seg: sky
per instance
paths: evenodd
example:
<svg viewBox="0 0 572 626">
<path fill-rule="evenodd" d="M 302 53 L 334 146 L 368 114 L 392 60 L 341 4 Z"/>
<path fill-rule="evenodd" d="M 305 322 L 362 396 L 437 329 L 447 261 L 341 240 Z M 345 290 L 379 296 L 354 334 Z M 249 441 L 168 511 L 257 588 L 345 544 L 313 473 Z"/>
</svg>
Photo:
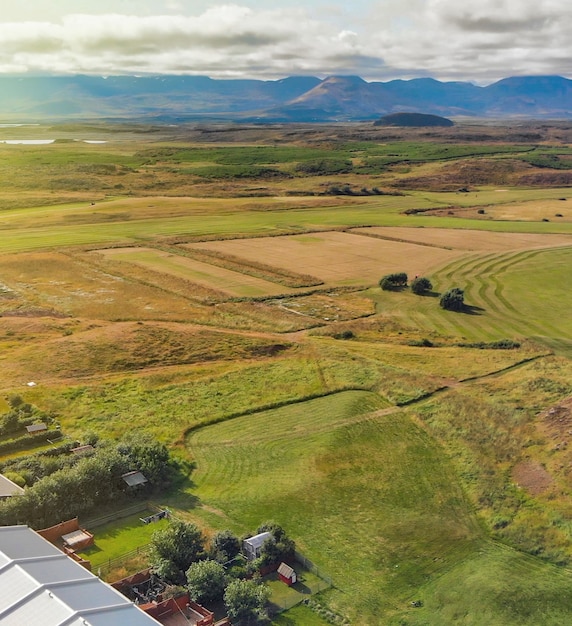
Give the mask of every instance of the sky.
<svg viewBox="0 0 572 626">
<path fill-rule="evenodd" d="M 0 74 L 86 74 L 105 75 L 130 74 L 191 74 L 222 78 L 249 78 L 273 80 L 296 75 L 310 75 L 322 78 L 332 75 L 358 75 L 371 82 L 431 76 L 440 80 L 463 80 L 485 85 L 510 75 L 557 75 L 572 77 L 572 1 L 566 0 L 239 0 L 232 2 L 209 0 L 25 0 L 4 2 L 0 18 Z"/>
</svg>

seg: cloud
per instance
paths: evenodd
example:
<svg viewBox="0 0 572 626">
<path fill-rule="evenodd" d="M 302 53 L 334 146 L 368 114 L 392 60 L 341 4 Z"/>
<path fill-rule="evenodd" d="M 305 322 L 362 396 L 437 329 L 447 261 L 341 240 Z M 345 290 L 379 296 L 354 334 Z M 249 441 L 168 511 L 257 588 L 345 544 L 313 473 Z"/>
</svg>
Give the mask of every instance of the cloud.
<svg viewBox="0 0 572 626">
<path fill-rule="evenodd" d="M 487 81 L 513 74 L 568 74 L 572 44 L 568 34 L 572 25 L 572 4 L 565 0 L 377 0 L 358 0 L 354 11 L 347 10 L 335 0 L 306 8 L 292 6 L 255 9 L 238 4 L 220 4 L 193 15 L 168 13 L 189 5 L 177 0 L 165 0 L 165 14 L 152 16 L 117 14 L 69 14 L 57 21 L 0 23 L 0 72 L 35 72 L 112 74 L 131 73 L 184 73 L 226 77 L 278 78 L 296 74 L 359 74 L 370 80 L 429 75 L 442 79 Z"/>
<path fill-rule="evenodd" d="M 568 60 L 572 54 L 572 43 L 568 35 L 572 22 L 572 5 L 566 0 L 481 0 L 477 1 L 441 0 L 428 0 L 404 28 L 398 32 L 386 29 L 375 36 L 388 65 L 396 70 L 408 72 L 419 70 L 444 79 L 472 79 L 485 82 L 506 76 L 520 74 L 567 74 L 571 71 Z"/>
<path fill-rule="evenodd" d="M 254 67 L 261 76 L 281 76 L 299 71 L 307 73 L 349 68 L 354 57 L 361 52 L 357 34 L 349 31 L 337 32 L 335 28 L 310 19 L 304 11 L 297 9 L 281 9 L 254 11 L 247 7 L 230 4 L 211 8 L 196 16 L 171 15 L 141 16 L 115 14 L 97 15 L 67 15 L 59 24 L 46 22 L 0 23 L 0 71 L 15 62 L 31 71 L 61 71 L 111 74 L 145 70 L 151 73 L 181 72 L 217 75 L 234 75 L 251 74 Z"/>
</svg>

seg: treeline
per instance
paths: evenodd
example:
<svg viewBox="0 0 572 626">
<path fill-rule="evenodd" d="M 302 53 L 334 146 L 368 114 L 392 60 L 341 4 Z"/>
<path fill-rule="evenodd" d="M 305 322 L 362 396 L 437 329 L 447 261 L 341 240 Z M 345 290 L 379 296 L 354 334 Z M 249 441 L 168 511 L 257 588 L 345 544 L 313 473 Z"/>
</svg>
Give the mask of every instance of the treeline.
<svg viewBox="0 0 572 626">
<path fill-rule="evenodd" d="M 23 495 L 12 497 L 0 503 L 0 525 L 25 524 L 37 529 L 49 526 L 79 515 L 90 515 L 95 511 L 125 498 L 147 496 L 149 491 L 167 488 L 176 475 L 178 467 L 170 458 L 166 446 L 148 437 L 140 435 L 131 435 L 118 442 L 99 443 L 88 456 L 78 456 L 70 452 L 68 445 L 61 446 L 56 456 L 37 454 L 2 464 L 2 471 L 9 477 L 17 482 L 29 485 Z M 129 488 L 121 478 L 123 474 L 139 469 L 149 481 L 144 486 Z"/>
<path fill-rule="evenodd" d="M 62 435 L 53 415 L 46 413 L 27 403 L 18 395 L 12 395 L 7 398 L 10 408 L 8 412 L 0 416 L 0 454 L 5 454 L 36 446 L 40 443 L 59 439 Z M 32 436 L 27 432 L 26 427 L 38 422 L 45 423 L 47 431 L 39 432 Z"/>
</svg>

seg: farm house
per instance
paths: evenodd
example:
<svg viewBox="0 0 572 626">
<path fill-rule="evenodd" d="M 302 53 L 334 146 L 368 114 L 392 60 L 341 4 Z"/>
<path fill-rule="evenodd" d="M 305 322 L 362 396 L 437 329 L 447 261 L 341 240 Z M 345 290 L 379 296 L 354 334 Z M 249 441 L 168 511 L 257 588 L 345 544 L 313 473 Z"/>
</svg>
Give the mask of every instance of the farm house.
<svg viewBox="0 0 572 626">
<path fill-rule="evenodd" d="M 259 557 L 261 548 L 265 541 L 272 538 L 272 534 L 269 532 L 264 532 L 243 540 L 243 551 L 248 560 L 253 560 Z"/>
<path fill-rule="evenodd" d="M 283 562 L 279 566 L 277 572 L 280 580 L 289 586 L 294 585 L 297 581 L 297 576 L 295 570 L 290 566 Z"/>
</svg>

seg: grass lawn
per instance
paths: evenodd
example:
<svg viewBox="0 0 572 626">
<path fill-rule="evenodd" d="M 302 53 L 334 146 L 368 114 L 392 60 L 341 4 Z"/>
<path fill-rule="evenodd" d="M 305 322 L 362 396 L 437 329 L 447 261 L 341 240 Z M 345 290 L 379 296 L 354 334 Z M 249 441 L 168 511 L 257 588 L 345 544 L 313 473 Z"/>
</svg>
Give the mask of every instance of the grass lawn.
<svg viewBox="0 0 572 626">
<path fill-rule="evenodd" d="M 314 574 L 304 569 L 298 563 L 294 566 L 298 577 L 298 582 L 289 587 L 280 580 L 276 572 L 262 578 L 269 585 L 271 592 L 270 601 L 272 613 L 285 609 L 301 602 L 312 595 L 328 587 L 328 585 Z"/>
<path fill-rule="evenodd" d="M 333 578 L 334 586 L 342 592 L 336 599 L 341 605 L 347 597 L 353 597 L 354 609 L 344 605 L 344 611 L 362 611 L 364 624 L 377 623 L 376 616 L 383 614 L 447 564 L 466 558 L 473 550 L 479 534 L 467 504 L 439 450 L 426 434 L 402 414 L 365 418 L 363 400 L 357 397 L 349 405 L 346 393 L 335 396 L 297 406 L 245 417 L 199 430 L 189 438 L 190 452 L 197 462 L 195 494 L 207 505 L 224 509 L 226 514 L 246 527 L 255 527 L 264 519 L 276 519 L 296 539 L 304 553 Z"/>
<path fill-rule="evenodd" d="M 139 519 L 155 512 L 150 510 L 141 512 L 136 514 L 104 525 L 93 529 L 95 544 L 79 555 L 91 561 L 94 572 L 98 566 L 104 565 L 109 561 L 115 559 L 144 546 L 150 542 L 152 534 L 168 525 L 168 520 L 164 519 L 150 524 L 143 524 Z"/>
<path fill-rule="evenodd" d="M 572 583 L 572 572 L 544 563 L 500 545 L 484 544 L 472 558 L 460 563 L 441 576 L 420 589 L 413 599 L 422 601 L 423 606 L 418 608 L 411 607 L 386 622 L 392 626 L 441 626 L 445 624 L 457 624 L 461 626 L 504 626 L 509 624 L 559 626 L 569 623 L 572 606 L 570 591 Z"/>
<path fill-rule="evenodd" d="M 285 612 L 274 617 L 271 622 L 272 626 L 327 626 L 331 624 L 309 608 L 304 605 L 298 605 Z"/>
</svg>

